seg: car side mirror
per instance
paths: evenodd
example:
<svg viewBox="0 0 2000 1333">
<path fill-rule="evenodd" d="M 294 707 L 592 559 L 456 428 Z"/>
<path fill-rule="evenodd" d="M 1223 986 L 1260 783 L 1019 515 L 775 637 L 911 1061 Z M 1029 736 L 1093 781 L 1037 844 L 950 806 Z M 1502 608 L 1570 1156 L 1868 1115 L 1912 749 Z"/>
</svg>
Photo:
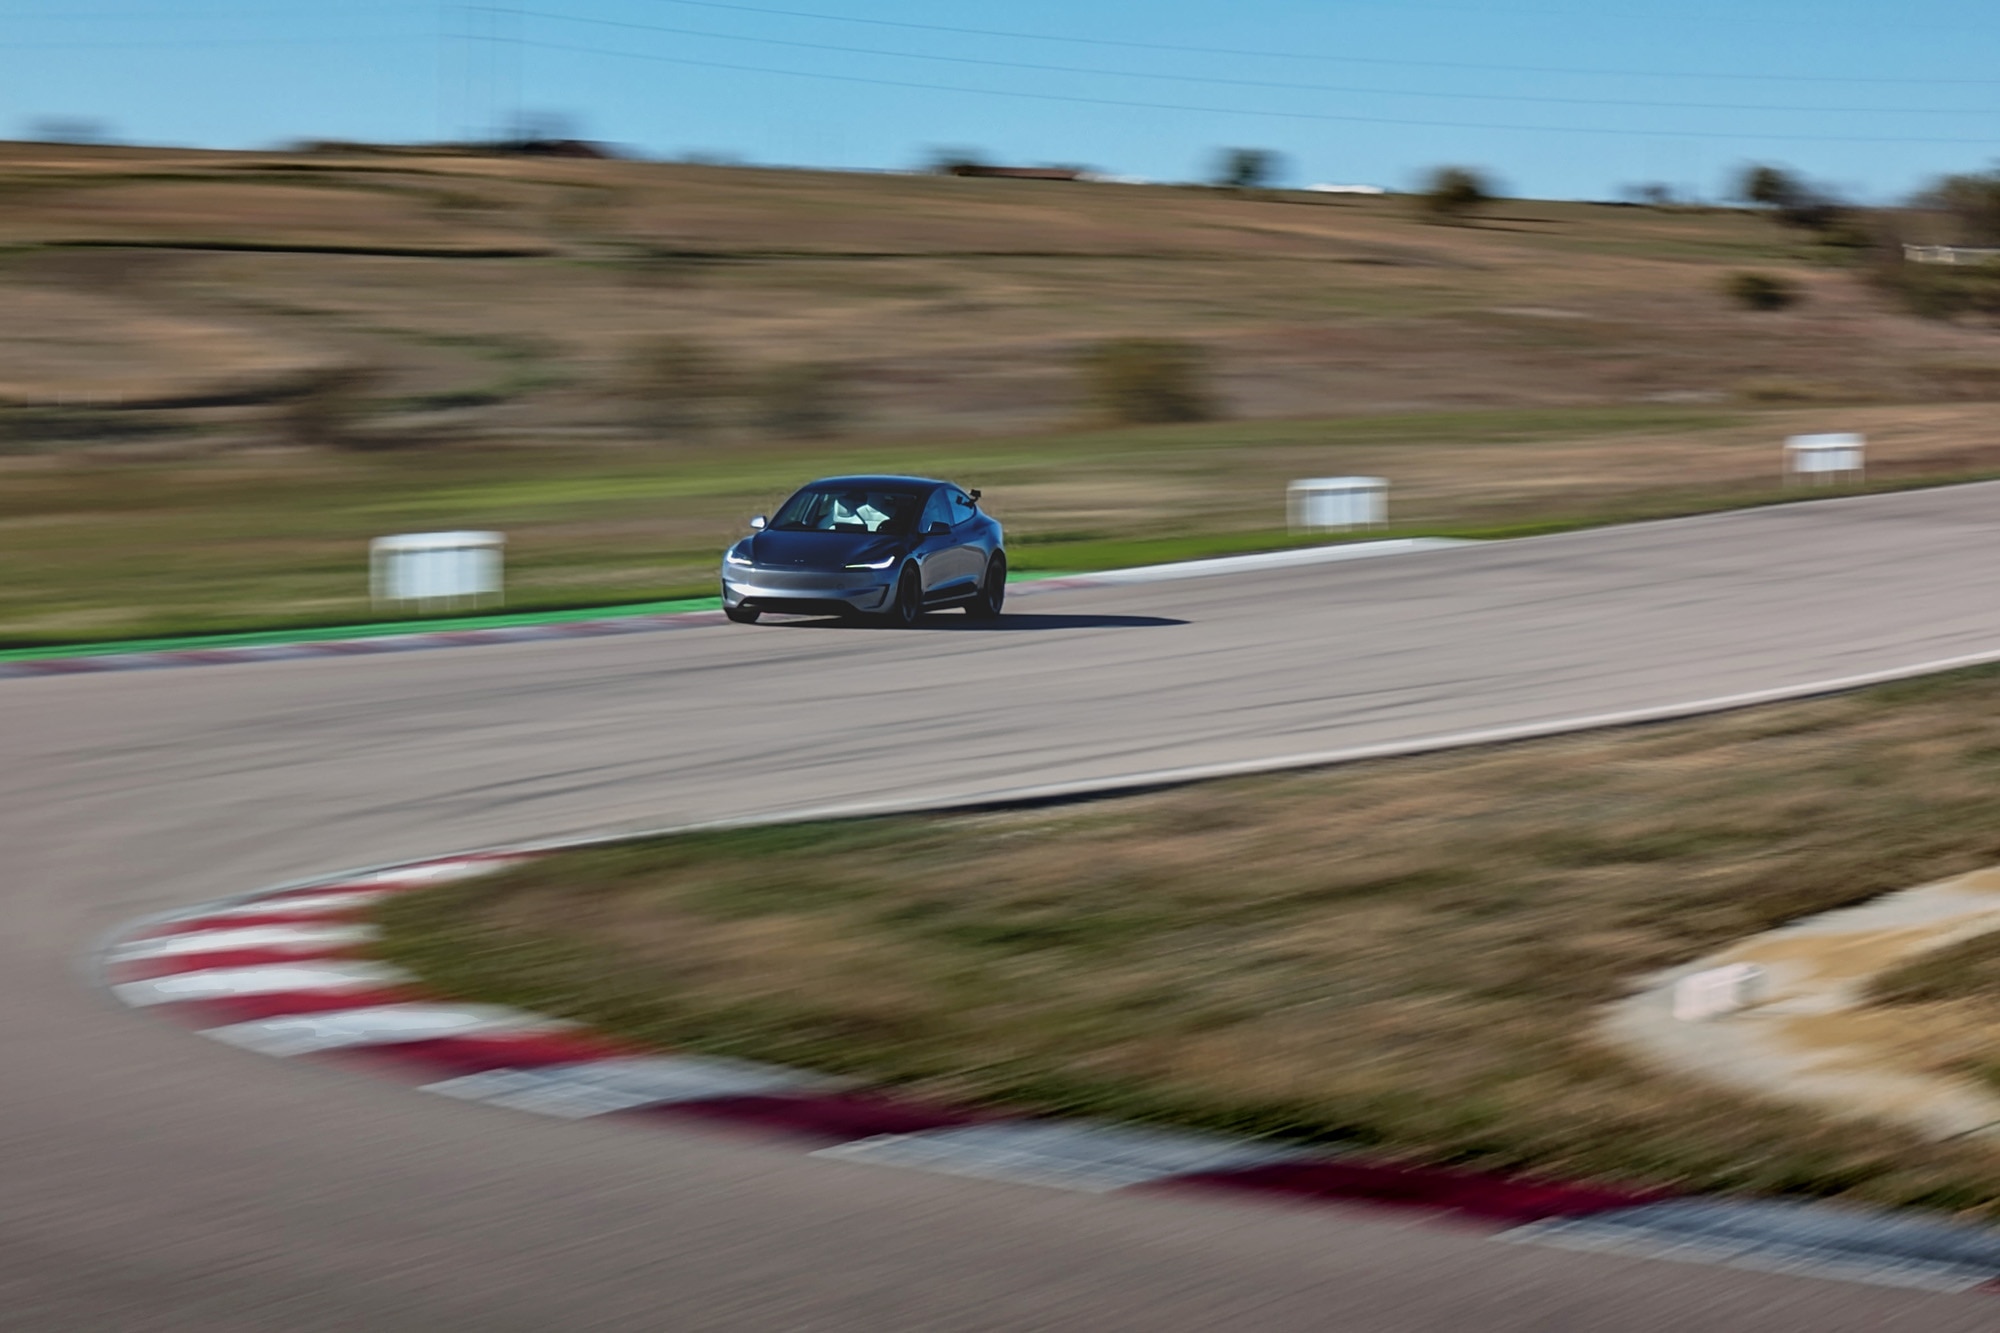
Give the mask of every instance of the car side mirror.
<svg viewBox="0 0 2000 1333">
<path fill-rule="evenodd" d="M 929 536 L 948 535 L 951 530 L 950 524 L 940 521 L 933 521 L 926 530 L 925 535 Z"/>
<path fill-rule="evenodd" d="M 976 504 L 981 498 L 982 492 L 978 489 L 972 489 L 968 491 L 968 497 Z"/>
<path fill-rule="evenodd" d="M 752 517 L 749 525 L 754 530 L 763 530 L 767 525 L 767 520 L 766 516 L 760 514 Z"/>
</svg>

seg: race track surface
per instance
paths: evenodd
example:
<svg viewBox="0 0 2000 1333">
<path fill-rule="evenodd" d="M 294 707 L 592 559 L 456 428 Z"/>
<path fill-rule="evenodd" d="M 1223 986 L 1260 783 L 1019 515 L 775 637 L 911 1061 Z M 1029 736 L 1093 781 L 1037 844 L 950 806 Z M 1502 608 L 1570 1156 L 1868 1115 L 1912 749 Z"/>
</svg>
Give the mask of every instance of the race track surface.
<svg viewBox="0 0 2000 1333">
<path fill-rule="evenodd" d="M 520 1116 L 236 1053 L 113 1005 L 81 967 L 96 937 L 124 919 L 288 878 L 500 842 L 859 801 L 962 797 L 1037 784 L 1330 750 L 1683 703 L 2000 650 L 2000 486 L 1839 501 L 1281 572 L 1039 593 L 993 630 L 951 614 L 914 633 L 782 623 L 388 656 L 0 682 L 0 849 L 0 1322 L 10 1329 L 396 1330 L 831 1329 L 1970 1329 L 2000 1325 L 1993 1296 L 1936 1296 L 1775 1275 L 1493 1244 L 1476 1233 L 1386 1215 L 1130 1194 L 1089 1196 L 821 1161 L 719 1133 L 668 1134 Z"/>
</svg>

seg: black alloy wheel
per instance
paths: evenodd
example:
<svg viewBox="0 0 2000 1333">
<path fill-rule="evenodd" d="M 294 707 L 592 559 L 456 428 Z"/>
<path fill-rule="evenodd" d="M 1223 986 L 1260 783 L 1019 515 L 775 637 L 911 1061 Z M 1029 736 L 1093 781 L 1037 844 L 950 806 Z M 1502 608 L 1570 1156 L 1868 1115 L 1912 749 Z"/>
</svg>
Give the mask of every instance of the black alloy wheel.
<svg viewBox="0 0 2000 1333">
<path fill-rule="evenodd" d="M 975 619 L 994 619 L 1002 614 L 1006 591 L 1007 563 L 1004 553 L 996 551 L 989 561 L 985 577 L 977 594 L 965 606 L 967 613 Z"/>
<path fill-rule="evenodd" d="M 904 565 L 887 617 L 888 621 L 897 627 L 906 628 L 914 627 L 923 614 L 923 597 L 921 581 L 916 565 L 912 563 Z"/>
</svg>

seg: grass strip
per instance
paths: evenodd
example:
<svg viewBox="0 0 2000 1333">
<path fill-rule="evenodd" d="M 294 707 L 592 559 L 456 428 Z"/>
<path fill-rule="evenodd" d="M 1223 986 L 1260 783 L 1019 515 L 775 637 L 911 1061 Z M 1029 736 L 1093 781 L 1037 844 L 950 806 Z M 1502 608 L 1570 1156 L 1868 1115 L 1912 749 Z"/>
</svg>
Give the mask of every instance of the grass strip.
<svg viewBox="0 0 2000 1333">
<path fill-rule="evenodd" d="M 1917 957 L 1878 976 L 1870 986 L 1870 997 L 1881 1003 L 1914 1004 L 1975 998 L 1983 1000 L 2000 1015 L 2000 932 L 1992 932 Z"/>
<path fill-rule="evenodd" d="M 1451 525 L 1395 525 L 1335 536 L 1267 529 L 1149 538 L 1091 539 L 1026 539 L 1009 547 L 1013 583 L 1169 563 L 1409 538 L 1497 541 L 1832 498 L 1821 490 L 1763 488 L 1716 493 L 1635 496 L 1613 507 L 1504 522 Z M 678 596 L 646 601 L 617 600 L 526 609 L 504 613 L 388 621 L 351 618 L 293 621 L 289 626 L 85 641 L 21 642 L 0 649 L 0 662 L 117 654 L 257 646 L 584 621 L 717 609 L 720 598 L 683 589 Z M 1845 489 L 1840 495 L 1879 494 L 1999 479 L 2000 472 L 1970 472 L 1952 475 L 1893 479 Z"/>
<path fill-rule="evenodd" d="M 716 609 L 720 597 L 710 596 L 596 607 L 460 616 L 443 616 L 422 620 L 382 621 L 281 630 L 163 637 L 0 650 L 0 662 L 41 660 L 72 657 L 235 648 L 568 623 Z"/>
<path fill-rule="evenodd" d="M 380 909 L 384 953 L 452 996 L 522 1005 L 652 1043 L 854 1074 L 953 1101 L 1357 1145 L 1407 1160 L 1747 1194 L 1846 1198 L 2000 1218 L 2000 1151 L 1750 1097 L 1637 1065 L 1593 1037 L 1593 1013 L 1650 972 L 1790 921 L 2000 859 L 2000 670 L 1986 668 L 1708 718 L 1221 783 L 1042 809 L 881 819 L 691 834 L 563 853 L 505 873 L 395 899 Z"/>
<path fill-rule="evenodd" d="M 1917 956 L 1875 977 L 1867 989 L 1871 1002 L 1897 1010 L 1895 1016 L 1919 1035 L 1906 1054 L 1939 1073 L 1970 1078 L 2000 1092 L 2000 1042 L 1992 1035 L 2000 1031 L 2000 931 L 1995 931 Z"/>
<path fill-rule="evenodd" d="M 1382 535 L 1476 535 L 1734 507 L 1773 493 L 1765 449 L 1753 478 L 1734 463 L 1631 474 L 1637 441 L 1664 433 L 1709 458 L 1736 458 L 1748 433 L 1789 429 L 1738 414 L 1647 408 L 1437 413 L 1333 420 L 1233 422 L 969 440 L 769 442 L 751 450 L 687 443 L 634 447 L 358 450 L 174 459 L 8 458 L 0 494 L 0 561 L 24 575 L 0 589 L 0 648 L 33 648 L 369 624 L 366 543 L 382 533 L 480 528 L 507 532 L 509 609 L 535 611 L 620 606 L 711 594 L 718 553 L 804 478 L 847 471 L 898 471 L 968 478 L 985 488 L 1007 528 L 1016 572 L 1076 571 L 1277 549 L 1323 538 L 1288 534 L 1281 525 L 1287 478 L 1350 473 L 1395 477 L 1397 527 Z M 1938 482 L 1963 476 L 1965 458 L 1885 460 L 1877 475 Z"/>
</svg>

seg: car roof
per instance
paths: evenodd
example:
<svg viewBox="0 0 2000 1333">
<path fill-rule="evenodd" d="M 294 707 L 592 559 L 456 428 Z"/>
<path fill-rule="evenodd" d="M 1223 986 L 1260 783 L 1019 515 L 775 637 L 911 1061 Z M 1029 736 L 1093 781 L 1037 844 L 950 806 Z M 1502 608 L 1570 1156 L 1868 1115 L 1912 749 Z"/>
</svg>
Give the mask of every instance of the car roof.
<svg viewBox="0 0 2000 1333">
<path fill-rule="evenodd" d="M 952 484 L 934 479 L 890 474 L 866 474 L 862 475 L 845 475 L 822 478 L 809 483 L 800 489 L 849 486 L 866 488 L 911 489 L 929 488 Z"/>
</svg>

